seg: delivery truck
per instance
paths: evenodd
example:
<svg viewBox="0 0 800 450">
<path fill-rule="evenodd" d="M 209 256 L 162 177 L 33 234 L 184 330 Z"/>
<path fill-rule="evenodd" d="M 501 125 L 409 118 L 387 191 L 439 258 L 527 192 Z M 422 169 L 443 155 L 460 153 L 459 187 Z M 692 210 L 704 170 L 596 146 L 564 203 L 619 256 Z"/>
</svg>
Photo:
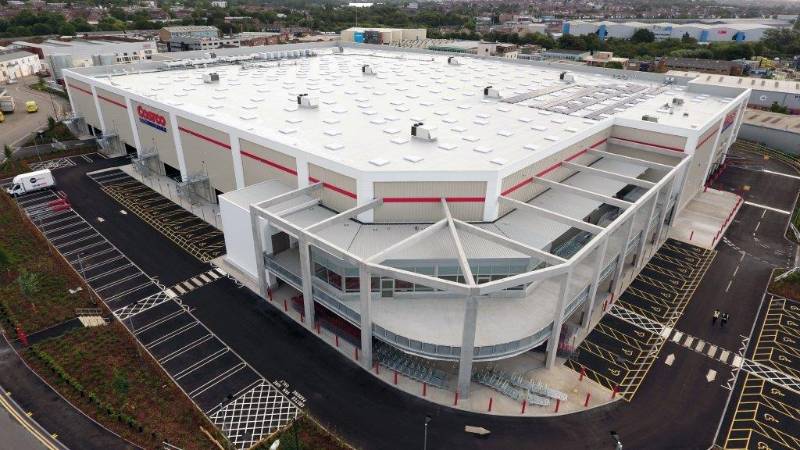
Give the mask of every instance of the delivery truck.
<svg viewBox="0 0 800 450">
<path fill-rule="evenodd" d="M 9 113 L 14 112 L 15 108 L 15 101 L 13 97 L 9 96 L 0 96 L 0 111 L 5 113 Z"/>
<path fill-rule="evenodd" d="M 10 195 L 15 197 L 24 194 L 54 187 L 55 185 L 55 181 L 51 172 L 49 169 L 46 169 L 37 171 L 21 174 L 14 177 L 11 185 L 6 188 L 6 192 Z"/>
</svg>

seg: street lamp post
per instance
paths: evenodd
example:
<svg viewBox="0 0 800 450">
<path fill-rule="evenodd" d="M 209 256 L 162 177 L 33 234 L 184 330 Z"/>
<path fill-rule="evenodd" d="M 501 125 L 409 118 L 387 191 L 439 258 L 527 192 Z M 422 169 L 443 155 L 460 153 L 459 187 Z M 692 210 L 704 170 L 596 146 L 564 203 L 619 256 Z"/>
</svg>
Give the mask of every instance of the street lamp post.
<svg viewBox="0 0 800 450">
<path fill-rule="evenodd" d="M 612 430 L 610 433 L 611 437 L 615 440 L 615 450 L 622 450 L 623 447 L 618 434 L 617 432 Z"/>
<path fill-rule="evenodd" d="M 430 415 L 426 415 L 424 423 L 424 437 L 423 450 L 427 450 L 428 425 L 432 419 Z"/>
</svg>

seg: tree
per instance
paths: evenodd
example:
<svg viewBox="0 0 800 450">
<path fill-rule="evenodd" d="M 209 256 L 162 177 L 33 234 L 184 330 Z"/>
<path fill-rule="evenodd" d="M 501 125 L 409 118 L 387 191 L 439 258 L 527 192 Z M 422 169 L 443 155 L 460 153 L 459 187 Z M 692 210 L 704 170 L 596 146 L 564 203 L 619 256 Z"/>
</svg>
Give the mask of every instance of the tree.
<svg viewBox="0 0 800 450">
<path fill-rule="evenodd" d="M 638 28 L 633 34 L 630 39 L 633 43 L 650 43 L 655 41 L 655 35 L 652 31 L 642 28 Z"/>
<path fill-rule="evenodd" d="M 615 69 L 622 69 L 624 68 L 622 63 L 618 61 L 609 61 L 604 64 L 605 69 L 606 68 Z"/>
<path fill-rule="evenodd" d="M 70 23 L 65 23 L 60 27 L 59 32 L 59 34 L 63 36 L 72 36 L 76 35 L 76 27 Z"/>
<path fill-rule="evenodd" d="M 35 310 L 35 307 L 32 298 L 40 289 L 40 278 L 39 274 L 33 272 L 29 272 L 23 269 L 17 278 L 17 282 L 21 293 L 31 304 Z"/>
<path fill-rule="evenodd" d="M 781 105 L 776 101 L 771 105 L 769 110 L 772 112 L 784 114 L 789 114 L 789 110 L 788 109 L 785 105 Z"/>
</svg>

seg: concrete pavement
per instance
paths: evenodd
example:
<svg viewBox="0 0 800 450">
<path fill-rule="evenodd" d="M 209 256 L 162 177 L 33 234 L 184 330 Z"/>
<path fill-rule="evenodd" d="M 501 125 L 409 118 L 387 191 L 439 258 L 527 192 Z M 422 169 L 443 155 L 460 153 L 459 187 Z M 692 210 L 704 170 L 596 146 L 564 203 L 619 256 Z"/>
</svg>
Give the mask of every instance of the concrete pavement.
<svg viewBox="0 0 800 450">
<path fill-rule="evenodd" d="M 0 124 L 0 146 L 7 144 L 13 146 L 18 146 L 34 132 L 45 127 L 49 116 L 61 117 L 70 110 L 69 102 L 64 98 L 44 92 L 36 91 L 28 87 L 39 80 L 35 77 L 27 77 L 14 84 L 3 86 L 16 101 L 16 112 L 5 115 L 5 121 Z M 29 100 L 36 100 L 40 110 L 36 113 L 26 113 L 24 103 Z M 5 158 L 0 153 L 0 160 Z"/>
</svg>

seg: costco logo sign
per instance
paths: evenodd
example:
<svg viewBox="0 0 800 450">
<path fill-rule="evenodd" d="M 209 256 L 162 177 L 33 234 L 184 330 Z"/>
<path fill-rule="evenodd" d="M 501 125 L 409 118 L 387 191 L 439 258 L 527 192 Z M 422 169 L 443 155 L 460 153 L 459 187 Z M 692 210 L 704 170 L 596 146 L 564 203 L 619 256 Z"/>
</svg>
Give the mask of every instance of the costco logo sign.
<svg viewBox="0 0 800 450">
<path fill-rule="evenodd" d="M 151 111 L 139 105 L 137 108 L 137 113 L 139 117 L 140 122 L 157 129 L 163 132 L 166 132 L 166 118 L 158 113 Z"/>
</svg>

